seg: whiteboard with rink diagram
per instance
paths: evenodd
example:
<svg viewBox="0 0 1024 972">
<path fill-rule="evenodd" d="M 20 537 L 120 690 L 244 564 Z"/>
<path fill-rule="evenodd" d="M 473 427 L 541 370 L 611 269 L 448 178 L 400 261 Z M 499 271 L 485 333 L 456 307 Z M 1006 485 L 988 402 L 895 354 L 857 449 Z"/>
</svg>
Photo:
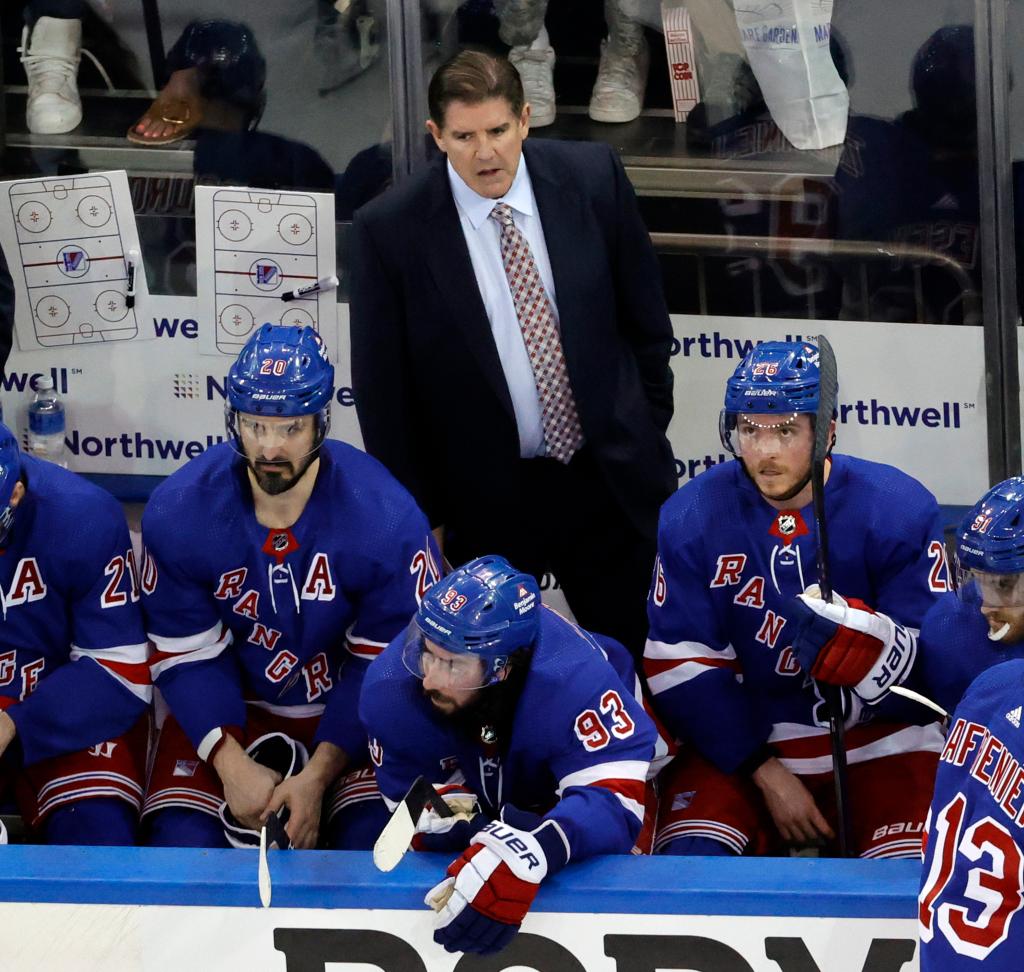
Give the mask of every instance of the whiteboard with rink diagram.
<svg viewBox="0 0 1024 972">
<path fill-rule="evenodd" d="M 4 182 L 6 200 L 0 207 L 0 236 L 16 291 L 15 333 L 21 350 L 137 339 L 140 335 L 136 307 L 129 298 L 128 260 L 135 251 L 134 304 L 144 302 L 147 295 L 145 275 L 139 254 L 139 243 L 126 173 L 120 171 Z"/>
<path fill-rule="evenodd" d="M 332 194 L 198 186 L 195 193 L 197 273 L 197 287 L 201 317 L 200 348 L 206 354 L 236 355 L 257 327 L 265 323 L 314 326 L 333 346 L 337 319 L 336 294 L 333 289 L 287 298 L 283 297 L 336 274 L 334 200 Z"/>
</svg>

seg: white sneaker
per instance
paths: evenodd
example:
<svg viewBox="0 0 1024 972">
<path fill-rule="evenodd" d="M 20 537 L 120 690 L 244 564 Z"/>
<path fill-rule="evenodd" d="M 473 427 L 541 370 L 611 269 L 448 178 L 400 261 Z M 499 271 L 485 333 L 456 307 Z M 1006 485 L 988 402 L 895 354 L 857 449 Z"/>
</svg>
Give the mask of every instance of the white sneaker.
<svg viewBox="0 0 1024 972">
<path fill-rule="evenodd" d="M 537 128 L 549 125 L 555 121 L 556 113 L 553 74 L 555 55 L 553 48 L 534 49 L 526 46 L 511 47 L 508 58 L 519 73 L 523 84 L 526 101 L 531 105 L 530 128 Z"/>
<path fill-rule="evenodd" d="M 631 121 L 639 116 L 642 108 L 649 67 L 649 49 L 645 38 L 641 38 L 635 54 L 623 54 L 614 50 L 608 39 L 602 40 L 599 70 L 589 106 L 589 117 L 597 122 L 620 123 Z"/>
<path fill-rule="evenodd" d="M 82 121 L 82 109 L 77 84 L 77 75 L 81 52 L 81 20 L 57 18 L 43 16 L 39 18 L 31 29 L 25 27 L 22 37 L 22 45 L 19 49 L 28 80 L 27 123 L 30 132 L 38 134 L 61 134 L 73 130 Z"/>
</svg>

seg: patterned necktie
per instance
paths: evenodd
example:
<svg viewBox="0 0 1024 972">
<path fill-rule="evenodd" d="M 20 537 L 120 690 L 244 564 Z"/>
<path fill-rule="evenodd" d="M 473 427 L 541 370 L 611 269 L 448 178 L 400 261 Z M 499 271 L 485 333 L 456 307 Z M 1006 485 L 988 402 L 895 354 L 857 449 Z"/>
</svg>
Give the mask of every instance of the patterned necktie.
<svg viewBox="0 0 1024 972">
<path fill-rule="evenodd" d="M 547 456 L 567 464 L 583 442 L 583 435 L 566 367 L 563 350 L 553 308 L 526 239 L 514 224 L 512 207 L 498 202 L 489 214 L 500 226 L 500 247 L 503 264 L 534 377 L 541 406 Z"/>
</svg>

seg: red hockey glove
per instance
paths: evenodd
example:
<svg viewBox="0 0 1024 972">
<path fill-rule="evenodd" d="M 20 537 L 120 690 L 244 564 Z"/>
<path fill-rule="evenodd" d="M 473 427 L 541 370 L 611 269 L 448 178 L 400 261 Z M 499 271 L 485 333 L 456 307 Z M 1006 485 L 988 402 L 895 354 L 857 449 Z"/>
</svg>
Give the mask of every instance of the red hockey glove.
<svg viewBox="0 0 1024 972">
<path fill-rule="evenodd" d="M 487 954 L 499 951 L 509 943 L 517 932 L 534 899 L 540 883 L 549 872 L 549 853 L 555 857 L 554 867 L 561 867 L 567 856 L 563 838 L 558 835 L 556 825 L 548 822 L 533 832 L 516 829 L 500 821 L 492 821 L 473 837 L 471 845 L 448 868 L 448 877 L 429 891 L 424 901 L 440 913 L 434 939 L 448 951 Z"/>
<path fill-rule="evenodd" d="M 879 702 L 892 684 L 899 684 L 911 669 L 916 656 L 917 635 L 887 616 L 876 612 L 863 602 L 856 599 L 846 600 L 834 594 L 831 604 L 821 600 L 817 585 L 797 596 L 793 619 L 796 626 L 792 647 L 803 669 L 817 680 L 830 684 L 850 687 L 865 703 Z"/>
</svg>

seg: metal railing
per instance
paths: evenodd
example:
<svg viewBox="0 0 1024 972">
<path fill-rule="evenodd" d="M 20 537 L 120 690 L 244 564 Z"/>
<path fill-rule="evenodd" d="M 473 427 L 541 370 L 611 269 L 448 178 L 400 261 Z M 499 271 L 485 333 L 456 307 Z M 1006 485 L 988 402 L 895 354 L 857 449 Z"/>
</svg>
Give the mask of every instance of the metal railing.
<svg viewBox="0 0 1024 972">
<path fill-rule="evenodd" d="M 756 257 L 766 260 L 852 260 L 860 262 L 860 281 L 865 320 L 869 319 L 867 269 L 868 263 L 898 260 L 905 263 L 914 275 L 917 321 L 927 321 L 921 271 L 925 267 L 935 267 L 947 272 L 960 288 L 963 311 L 962 324 L 976 326 L 982 323 L 981 298 L 968 271 L 957 261 L 946 254 L 924 247 L 907 244 L 809 238 L 775 237 L 654 232 L 650 234 L 656 253 L 695 256 L 699 265 L 698 288 L 700 314 L 708 314 L 708 299 L 704 269 L 704 257 Z M 755 307 L 760 303 L 756 291 L 754 297 Z"/>
</svg>

